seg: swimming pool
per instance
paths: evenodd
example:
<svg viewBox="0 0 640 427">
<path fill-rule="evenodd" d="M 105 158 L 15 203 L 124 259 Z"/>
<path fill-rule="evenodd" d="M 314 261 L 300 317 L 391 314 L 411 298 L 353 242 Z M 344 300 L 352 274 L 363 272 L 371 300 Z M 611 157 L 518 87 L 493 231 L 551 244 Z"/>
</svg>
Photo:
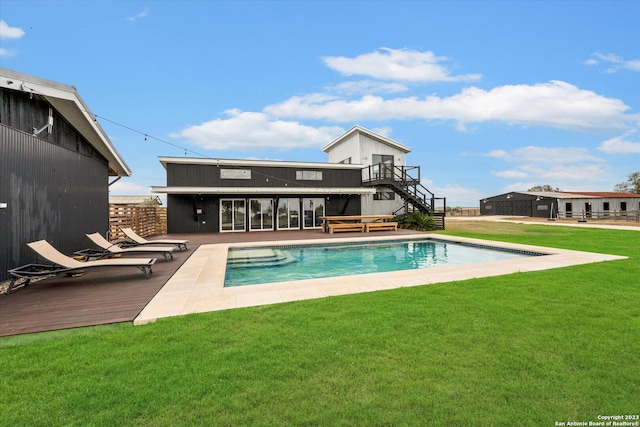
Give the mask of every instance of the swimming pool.
<svg viewBox="0 0 640 427">
<path fill-rule="evenodd" d="M 538 253 L 443 241 L 436 239 L 424 239 L 418 240 L 336 243 L 239 248 L 230 248 L 228 254 L 224 286 L 228 287 L 351 275 L 421 269 L 447 265 L 461 265 L 484 262 L 510 260 L 524 257 L 542 255 Z"/>
</svg>

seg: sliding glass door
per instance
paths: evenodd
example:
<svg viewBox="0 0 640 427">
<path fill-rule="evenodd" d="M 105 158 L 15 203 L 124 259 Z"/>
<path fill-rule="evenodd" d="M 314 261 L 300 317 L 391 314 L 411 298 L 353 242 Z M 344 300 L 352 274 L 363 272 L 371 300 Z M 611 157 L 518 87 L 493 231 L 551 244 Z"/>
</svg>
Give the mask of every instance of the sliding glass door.
<svg viewBox="0 0 640 427">
<path fill-rule="evenodd" d="M 246 201 L 243 199 L 222 199 L 220 202 L 220 231 L 223 232 L 246 231 Z"/>
<path fill-rule="evenodd" d="M 273 220 L 273 205 L 274 203 L 272 199 L 250 199 L 250 231 L 262 231 L 273 230 L 274 225 Z"/>
<path fill-rule="evenodd" d="M 303 206 L 304 220 L 303 225 L 305 229 L 320 228 L 322 227 L 322 218 L 324 215 L 324 198 L 314 198 L 312 199 L 303 199 Z"/>
<path fill-rule="evenodd" d="M 277 206 L 278 217 L 277 230 L 291 230 L 300 228 L 300 200 L 297 198 L 283 198 L 278 200 L 278 208 Z"/>
</svg>

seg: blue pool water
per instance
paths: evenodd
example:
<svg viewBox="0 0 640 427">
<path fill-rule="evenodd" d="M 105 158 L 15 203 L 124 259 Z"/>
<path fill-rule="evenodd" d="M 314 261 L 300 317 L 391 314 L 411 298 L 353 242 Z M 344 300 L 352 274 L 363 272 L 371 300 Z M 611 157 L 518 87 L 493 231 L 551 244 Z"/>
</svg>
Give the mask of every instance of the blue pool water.
<svg viewBox="0 0 640 427">
<path fill-rule="evenodd" d="M 427 239 L 415 241 L 370 242 L 341 244 L 280 246 L 248 248 L 233 248 L 229 250 L 224 287 L 329 277 L 426 268 L 447 265 L 460 265 L 492 261 L 509 260 L 538 254 L 528 252 L 507 250 Z"/>
</svg>

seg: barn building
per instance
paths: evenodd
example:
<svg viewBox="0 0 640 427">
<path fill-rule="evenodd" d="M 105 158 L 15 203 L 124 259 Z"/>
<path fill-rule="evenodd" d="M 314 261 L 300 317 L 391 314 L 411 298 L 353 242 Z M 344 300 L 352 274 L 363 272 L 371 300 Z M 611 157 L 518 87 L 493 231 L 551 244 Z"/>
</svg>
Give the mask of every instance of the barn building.
<svg viewBox="0 0 640 427">
<path fill-rule="evenodd" d="M 0 205 L 0 281 L 8 278 L 7 269 L 38 261 L 26 243 L 44 238 L 64 252 L 69 253 L 87 246 L 86 233 L 108 230 L 108 189 L 110 177 L 130 176 L 131 172 L 74 87 L 6 69 L 0 68 Z"/>
<path fill-rule="evenodd" d="M 608 192 L 545 192 L 526 191 L 522 192 L 510 192 L 490 197 L 480 200 L 480 215 L 501 215 L 558 218 L 604 218 L 612 216 L 630 216 L 637 215 L 640 210 L 640 194 Z"/>
</svg>

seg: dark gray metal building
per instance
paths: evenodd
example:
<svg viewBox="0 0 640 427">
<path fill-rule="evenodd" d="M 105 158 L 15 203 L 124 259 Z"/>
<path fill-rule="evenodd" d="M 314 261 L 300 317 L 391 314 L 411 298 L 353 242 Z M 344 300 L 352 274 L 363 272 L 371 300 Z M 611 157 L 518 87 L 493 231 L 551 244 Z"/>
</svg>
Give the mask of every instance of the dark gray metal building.
<svg viewBox="0 0 640 427">
<path fill-rule="evenodd" d="M 275 161 L 162 157 L 160 161 L 167 171 L 167 187 L 152 187 L 153 192 L 167 194 L 167 226 L 170 233 L 267 231 L 322 228 L 322 215 L 355 215 L 361 213 L 361 194 L 375 194 L 375 189 L 362 187 L 362 165 Z"/>
<path fill-rule="evenodd" d="M 109 177 L 130 176 L 131 172 L 73 86 L 65 85 L 6 69 L 0 67 L 0 202 L 0 281 L 8 278 L 7 269 L 32 262 L 40 261 L 26 245 L 30 241 L 45 239 L 64 252 L 69 253 L 87 246 L 86 233 L 98 231 L 103 232 L 108 229 L 108 195 Z"/>
<path fill-rule="evenodd" d="M 551 218 L 557 216 L 558 210 L 558 202 L 556 193 L 552 192 L 509 192 L 480 200 L 480 215 L 500 215 L 521 216 Z"/>
</svg>

